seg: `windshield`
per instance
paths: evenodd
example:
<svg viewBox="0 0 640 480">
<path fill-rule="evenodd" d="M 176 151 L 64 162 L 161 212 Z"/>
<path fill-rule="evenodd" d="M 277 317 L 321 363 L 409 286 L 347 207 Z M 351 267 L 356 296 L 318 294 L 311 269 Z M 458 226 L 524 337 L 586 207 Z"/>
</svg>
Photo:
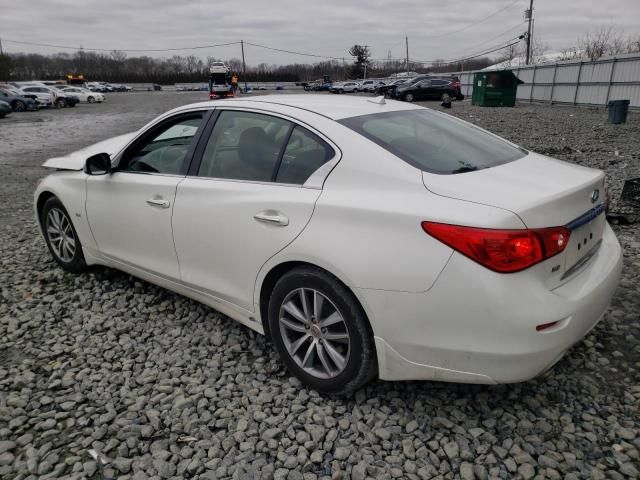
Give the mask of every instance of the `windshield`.
<svg viewBox="0 0 640 480">
<path fill-rule="evenodd" d="M 424 171 L 440 174 L 453 174 L 488 168 L 524 157 L 527 152 L 477 127 L 445 114 L 441 115 L 426 109 L 390 112 L 346 118 L 339 122 L 369 139 L 406 162 Z"/>
</svg>

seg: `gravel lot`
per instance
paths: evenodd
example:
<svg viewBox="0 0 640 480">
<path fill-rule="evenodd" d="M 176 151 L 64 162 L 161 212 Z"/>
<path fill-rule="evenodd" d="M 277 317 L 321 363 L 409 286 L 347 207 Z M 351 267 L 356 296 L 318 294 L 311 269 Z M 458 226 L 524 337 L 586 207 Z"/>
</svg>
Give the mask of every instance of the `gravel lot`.
<svg viewBox="0 0 640 480">
<path fill-rule="evenodd" d="M 169 108 L 203 98 L 198 92 L 112 94 L 105 105 L 84 105 L 62 111 L 14 114 L 0 121 L 0 427 L 0 478 L 152 478 L 251 479 L 478 478 L 620 479 L 638 478 L 640 441 L 640 228 L 637 224 L 614 227 L 626 252 L 623 279 L 606 317 L 585 340 L 574 347 L 547 377 L 516 385 L 478 386 L 423 382 L 374 382 L 350 399 L 325 398 L 300 386 L 282 367 L 268 341 L 213 310 L 117 271 L 99 268 L 81 276 L 68 275 L 54 265 L 34 224 L 31 199 L 43 160 L 134 129 Z M 479 109 L 464 102 L 455 104 L 451 112 L 539 152 L 609 170 L 611 184 L 640 161 L 640 115 L 631 113 L 627 126 L 606 125 L 604 111 L 544 106 L 519 106 L 513 109 Z M 87 451 L 97 449 L 103 461 L 96 462 Z"/>
</svg>

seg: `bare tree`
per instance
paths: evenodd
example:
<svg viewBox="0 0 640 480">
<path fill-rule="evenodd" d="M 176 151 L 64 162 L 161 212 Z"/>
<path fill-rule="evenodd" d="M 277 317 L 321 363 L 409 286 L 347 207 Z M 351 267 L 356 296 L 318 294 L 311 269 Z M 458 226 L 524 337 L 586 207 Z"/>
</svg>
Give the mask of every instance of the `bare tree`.
<svg viewBox="0 0 640 480">
<path fill-rule="evenodd" d="M 591 33 L 587 33 L 584 37 L 580 39 L 579 46 L 583 56 L 594 61 L 606 55 L 616 55 L 625 52 L 625 41 L 621 31 L 612 26 L 601 26 L 598 31 Z"/>
<path fill-rule="evenodd" d="M 630 36 L 627 40 L 625 48 L 625 53 L 640 53 L 640 34 L 638 34 L 634 36 Z"/>
<path fill-rule="evenodd" d="M 126 60 L 127 56 L 126 52 L 124 52 L 120 50 L 113 50 L 110 52 L 110 56 L 116 63 L 121 64 Z"/>
</svg>

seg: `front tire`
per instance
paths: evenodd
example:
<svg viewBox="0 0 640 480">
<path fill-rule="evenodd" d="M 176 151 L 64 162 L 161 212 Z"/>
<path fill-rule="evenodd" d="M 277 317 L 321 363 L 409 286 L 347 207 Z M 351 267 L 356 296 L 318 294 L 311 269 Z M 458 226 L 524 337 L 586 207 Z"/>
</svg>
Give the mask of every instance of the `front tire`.
<svg viewBox="0 0 640 480">
<path fill-rule="evenodd" d="M 270 333 L 276 349 L 289 371 L 309 387 L 326 394 L 348 395 L 360 388 L 377 375 L 377 362 L 373 337 L 368 321 L 361 307 L 350 290 L 332 275 L 314 267 L 299 267 L 285 274 L 275 285 L 268 305 L 268 318 Z"/>
<path fill-rule="evenodd" d="M 344 92 L 344 90 L 343 89 L 339 89 L 338 92 L 339 94 L 343 94 Z"/>
<path fill-rule="evenodd" d="M 51 197 L 45 202 L 40 214 L 40 221 L 43 234 L 48 247 L 55 261 L 65 270 L 72 273 L 79 273 L 85 270 L 87 266 L 82 251 L 82 247 L 76 231 L 72 223 L 69 215 L 63 205 L 57 197 Z"/>
<path fill-rule="evenodd" d="M 96 102 L 95 101 L 95 100 L 93 96 L 90 96 L 87 98 L 87 102 L 91 104 Z"/>
<path fill-rule="evenodd" d="M 16 100 L 13 104 L 13 111 L 16 112 L 21 112 L 25 111 L 26 107 L 25 103 L 24 102 L 20 100 Z"/>
<path fill-rule="evenodd" d="M 65 108 L 66 106 L 66 100 L 63 98 L 62 98 L 58 100 L 57 103 L 58 108 Z"/>
<path fill-rule="evenodd" d="M 408 102 L 413 102 L 414 100 L 414 95 L 411 93 L 409 93 L 405 95 L 404 99 Z"/>
</svg>

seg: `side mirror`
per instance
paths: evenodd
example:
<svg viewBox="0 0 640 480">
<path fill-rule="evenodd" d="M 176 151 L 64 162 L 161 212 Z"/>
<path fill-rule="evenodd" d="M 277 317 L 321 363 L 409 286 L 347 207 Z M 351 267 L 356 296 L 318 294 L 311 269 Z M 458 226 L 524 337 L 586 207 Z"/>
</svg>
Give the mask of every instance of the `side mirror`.
<svg viewBox="0 0 640 480">
<path fill-rule="evenodd" d="M 104 175 L 108 174 L 112 171 L 110 154 L 104 153 L 99 153 L 87 158 L 84 168 L 84 172 L 89 175 Z"/>
</svg>

